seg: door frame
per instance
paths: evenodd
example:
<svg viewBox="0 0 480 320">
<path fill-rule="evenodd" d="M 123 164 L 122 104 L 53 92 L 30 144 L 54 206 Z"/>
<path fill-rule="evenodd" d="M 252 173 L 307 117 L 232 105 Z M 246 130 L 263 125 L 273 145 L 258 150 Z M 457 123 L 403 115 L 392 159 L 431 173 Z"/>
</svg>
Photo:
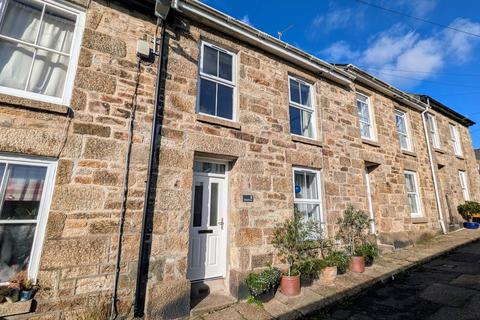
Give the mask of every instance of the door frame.
<svg viewBox="0 0 480 320">
<path fill-rule="evenodd" d="M 192 282 L 200 282 L 205 280 L 222 279 L 228 279 L 229 263 L 229 245 L 230 241 L 229 236 L 229 222 L 230 200 L 229 174 L 230 168 L 230 161 L 215 158 L 196 156 L 194 158 L 194 162 L 206 162 L 225 165 L 225 174 L 195 172 L 193 166 L 192 169 L 191 206 L 189 214 L 190 214 L 189 233 L 189 243 L 191 239 L 192 224 L 193 224 L 192 216 L 194 204 L 195 176 L 217 178 L 224 179 L 225 193 L 225 199 L 226 203 L 225 210 L 224 229 L 223 227 L 224 237 L 220 250 L 224 253 L 224 261 L 225 261 L 221 276 L 194 280 L 188 279 Z M 190 249 L 188 250 L 187 259 L 190 259 Z M 188 274 L 189 262 L 187 265 L 187 276 Z M 190 242 L 188 247 L 190 248 Z"/>
</svg>

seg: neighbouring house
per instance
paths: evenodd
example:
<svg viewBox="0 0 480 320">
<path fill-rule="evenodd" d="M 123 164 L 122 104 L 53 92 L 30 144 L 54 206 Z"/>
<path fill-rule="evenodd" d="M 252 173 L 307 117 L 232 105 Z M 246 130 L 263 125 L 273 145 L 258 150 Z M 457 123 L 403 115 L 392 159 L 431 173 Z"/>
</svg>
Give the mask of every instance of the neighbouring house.
<svg viewBox="0 0 480 320">
<path fill-rule="evenodd" d="M 466 200 L 479 200 L 480 179 L 468 127 L 475 123 L 428 96 L 404 93 L 353 65 L 332 65 L 194 0 L 160 1 L 157 10 L 170 9 L 166 20 L 155 19 L 155 1 L 51 0 L 0 0 L 0 283 L 22 269 L 41 284 L 30 318 L 47 319 L 73 318 L 113 299 L 118 314 L 156 319 L 184 317 L 190 313 L 191 297 L 202 294 L 206 286 L 240 299 L 245 297 L 244 277 L 250 270 L 279 263 L 270 241 L 275 224 L 291 216 L 295 207 L 306 218 L 320 221 L 327 237 L 335 236 L 337 219 L 349 203 L 370 213 L 372 230 L 382 247 L 394 249 L 413 244 L 421 235 L 445 232 L 461 227 L 456 206 Z M 139 59 L 136 52 L 150 42 L 152 50 L 148 58 Z"/>
</svg>

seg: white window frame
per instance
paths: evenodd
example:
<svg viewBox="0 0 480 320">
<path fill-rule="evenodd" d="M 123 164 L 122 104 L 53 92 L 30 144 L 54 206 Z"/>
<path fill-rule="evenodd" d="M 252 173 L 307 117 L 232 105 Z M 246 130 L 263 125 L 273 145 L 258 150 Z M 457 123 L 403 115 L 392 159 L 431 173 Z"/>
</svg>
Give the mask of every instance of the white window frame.
<svg viewBox="0 0 480 320">
<path fill-rule="evenodd" d="M 441 147 L 441 142 L 439 134 L 438 129 L 436 118 L 436 116 L 430 113 L 426 113 L 428 127 L 433 148 L 440 149 Z"/>
<path fill-rule="evenodd" d="M 200 56 L 198 70 L 199 68 L 199 79 L 197 87 L 197 94 L 196 113 L 228 121 L 237 121 L 237 84 L 236 86 L 237 78 L 237 54 L 218 46 L 211 43 L 205 41 L 201 41 L 200 48 Z M 210 114 L 206 113 L 200 112 L 200 87 L 201 79 L 204 79 L 233 88 L 232 107 L 232 119 L 225 118 Z M 205 73 L 204 73 L 203 69 L 204 49 L 205 45 L 209 47 L 227 54 L 232 57 L 232 82 L 225 79 Z M 215 98 L 218 99 L 218 93 Z M 217 61 L 217 69 L 219 67 Z"/>
<path fill-rule="evenodd" d="M 451 140 L 453 147 L 454 154 L 458 156 L 462 156 L 463 154 L 463 149 L 462 149 L 460 137 L 457 126 L 451 123 L 448 124 L 451 138 Z"/>
<path fill-rule="evenodd" d="M 45 10 L 45 4 L 67 12 L 77 17 L 74 34 L 72 40 L 72 45 L 71 52 L 68 54 L 58 51 L 5 36 L 0 35 L 0 39 L 7 40 L 16 43 L 24 44 L 29 47 L 39 49 L 69 57 L 69 62 L 64 85 L 62 97 L 55 97 L 23 90 L 0 86 L 0 93 L 44 102 L 69 106 L 71 101 L 80 50 L 83 33 L 85 26 L 85 11 L 76 5 L 68 4 L 64 1 L 46 0 L 34 0 L 43 4 L 44 4 L 44 8 L 42 14 L 42 19 Z M 5 10 L 6 6 L 0 9 Z M 33 61 L 31 67 L 33 69 Z M 35 54 L 32 58 L 35 59 Z"/>
<path fill-rule="evenodd" d="M 44 189 L 41 198 L 37 219 L 33 220 L 0 220 L 0 224 L 23 224 L 36 223 L 37 226 L 35 232 L 28 268 L 28 276 L 35 281 L 37 278 L 45 232 L 47 222 L 54 188 L 57 163 L 55 160 L 29 157 L 0 154 L 0 163 L 18 165 L 39 166 L 47 169 L 44 182 Z M 0 185 L 5 185 L 7 177 L 6 170 L 2 182 Z M 3 190 L 1 190 L 0 197 L 2 196 Z"/>
<path fill-rule="evenodd" d="M 410 124 L 409 118 L 407 113 L 401 110 L 397 109 L 395 111 L 395 122 L 398 115 L 400 117 L 403 119 L 405 125 L 406 133 L 402 133 L 398 131 L 398 128 L 396 128 L 397 133 L 399 137 L 399 142 L 401 150 L 408 151 L 413 151 L 411 135 Z M 406 139 L 407 143 L 407 147 L 405 148 L 402 147 L 401 142 L 400 136 L 404 136 Z M 396 126 L 396 121 L 395 124 Z"/>
<path fill-rule="evenodd" d="M 459 173 L 460 185 L 464 200 L 466 201 L 470 201 L 469 182 L 467 174 L 465 171 L 459 170 Z"/>
<path fill-rule="evenodd" d="M 361 138 L 365 140 L 376 141 L 377 141 L 377 136 L 375 127 L 375 123 L 373 109 L 370 96 L 367 95 L 357 91 L 356 93 L 355 102 L 355 108 L 356 108 L 359 121 L 359 126 Z M 361 102 L 361 103 L 366 104 L 368 109 L 369 115 L 369 123 L 362 121 L 358 110 L 358 100 L 359 102 L 358 96 L 362 96 L 362 97 L 366 98 L 366 102 L 362 101 Z M 370 137 L 364 136 L 363 133 L 361 129 L 361 125 L 362 123 L 368 125 L 370 129 L 370 131 L 369 129 Z"/>
<path fill-rule="evenodd" d="M 294 166 L 292 169 L 292 179 L 294 206 L 297 204 L 310 204 L 319 206 L 319 216 L 315 220 L 319 222 L 322 229 L 323 234 L 325 237 L 326 232 L 323 205 L 322 197 L 323 191 L 322 193 L 321 175 L 320 171 L 299 167 Z M 295 187 L 295 172 L 306 172 L 315 174 L 315 177 L 317 181 L 317 190 L 318 196 L 317 194 L 318 199 L 300 199 L 296 198 Z"/>
<path fill-rule="evenodd" d="M 421 204 L 420 193 L 418 181 L 417 176 L 417 172 L 409 170 L 404 170 L 404 176 L 407 175 L 412 175 L 414 179 L 415 191 L 416 192 L 410 192 L 408 191 L 406 179 L 405 180 L 405 188 L 407 195 L 407 206 L 410 211 L 410 207 L 408 204 L 408 195 L 412 194 L 416 196 L 416 203 L 418 211 L 419 212 L 410 212 L 411 217 L 414 218 L 422 217 L 423 216 Z"/>
<path fill-rule="evenodd" d="M 303 80 L 293 76 L 289 75 L 288 78 L 288 90 L 289 108 L 293 107 L 305 112 L 311 113 L 311 123 L 313 135 L 309 137 L 305 135 L 301 135 L 295 134 L 290 132 L 291 135 L 305 138 L 310 139 L 317 139 L 316 117 L 317 117 L 315 109 L 315 99 L 314 94 L 313 85 Z M 310 106 L 300 104 L 291 100 L 291 94 L 290 79 L 304 85 L 308 86 L 309 90 L 310 98 Z M 290 116 L 291 116 L 289 111 L 289 125 L 291 121 Z"/>
</svg>

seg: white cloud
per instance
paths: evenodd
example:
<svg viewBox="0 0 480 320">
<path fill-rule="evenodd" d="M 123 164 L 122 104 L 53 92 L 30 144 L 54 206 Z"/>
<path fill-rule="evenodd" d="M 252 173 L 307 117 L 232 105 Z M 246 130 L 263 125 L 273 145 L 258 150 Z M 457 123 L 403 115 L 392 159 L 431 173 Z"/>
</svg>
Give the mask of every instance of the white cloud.
<svg viewBox="0 0 480 320">
<path fill-rule="evenodd" d="M 309 30 L 308 34 L 310 38 L 314 38 L 320 34 L 327 33 L 334 30 L 350 28 L 362 28 L 364 21 L 364 9 L 354 8 L 337 8 L 335 3 L 331 1 L 329 10 L 327 13 L 318 15 L 312 20 Z"/>
<path fill-rule="evenodd" d="M 245 15 L 239 20 L 242 22 L 251 26 L 253 26 L 253 25 L 250 20 L 249 15 Z"/>
<path fill-rule="evenodd" d="M 416 31 L 409 30 L 403 25 L 398 24 L 376 35 L 368 41 L 366 48 L 353 49 L 345 42 L 336 42 L 327 48 L 319 52 L 320 56 L 334 62 L 351 62 L 378 76 L 385 81 L 404 88 L 411 88 L 426 79 L 431 78 L 447 64 L 464 64 L 472 58 L 475 47 L 480 43 L 480 39 L 472 36 L 449 29 L 445 29 L 429 36 L 423 36 Z M 449 26 L 477 34 L 480 34 L 480 24 L 463 18 L 457 18 Z"/>
</svg>

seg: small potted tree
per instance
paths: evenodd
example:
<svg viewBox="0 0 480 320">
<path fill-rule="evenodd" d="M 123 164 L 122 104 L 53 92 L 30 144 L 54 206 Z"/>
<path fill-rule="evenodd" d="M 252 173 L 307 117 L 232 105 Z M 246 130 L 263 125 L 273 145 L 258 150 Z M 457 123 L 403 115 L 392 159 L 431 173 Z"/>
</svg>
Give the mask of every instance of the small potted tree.
<svg viewBox="0 0 480 320">
<path fill-rule="evenodd" d="M 350 256 L 350 262 L 349 267 L 350 271 L 360 273 L 364 272 L 365 268 L 365 258 L 360 250 L 358 250 L 361 245 L 365 244 L 368 236 L 369 216 L 361 210 L 356 209 L 350 204 L 345 211 L 343 218 L 338 218 L 337 223 L 339 226 L 339 231 L 336 237 L 341 240 L 345 246 Z"/>
<path fill-rule="evenodd" d="M 472 223 L 472 219 L 473 215 L 480 214 L 480 203 L 473 201 L 466 201 L 465 203 L 458 206 L 457 208 L 459 213 L 465 221 L 462 225 L 467 229 L 478 229 L 479 227 L 479 223 L 473 222 Z"/>
<path fill-rule="evenodd" d="M 288 267 L 287 271 L 282 275 L 280 284 L 281 292 L 287 296 L 295 296 L 299 294 L 301 289 L 300 274 L 300 270 L 305 261 L 312 258 L 312 245 L 320 237 L 317 233 L 319 229 L 315 225 L 316 223 L 312 221 L 305 221 L 296 209 L 292 218 L 274 227 L 272 244 L 277 250 L 279 256 Z"/>
</svg>

